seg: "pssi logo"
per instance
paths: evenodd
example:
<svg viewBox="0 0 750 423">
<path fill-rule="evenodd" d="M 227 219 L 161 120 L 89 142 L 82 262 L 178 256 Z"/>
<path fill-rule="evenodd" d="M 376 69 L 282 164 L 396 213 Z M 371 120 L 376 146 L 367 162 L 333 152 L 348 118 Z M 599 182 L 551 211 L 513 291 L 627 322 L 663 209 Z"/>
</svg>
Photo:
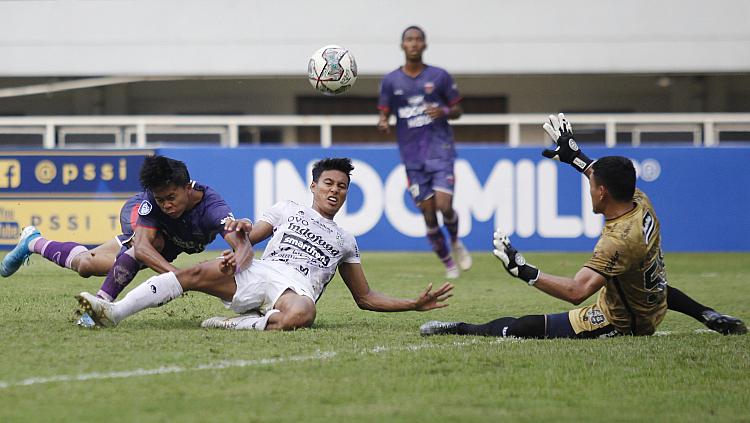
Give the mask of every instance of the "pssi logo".
<svg viewBox="0 0 750 423">
<path fill-rule="evenodd" d="M 19 161 L 14 159 L 2 159 L 0 162 L 0 189 L 17 188 L 21 182 L 21 166 Z"/>
<path fill-rule="evenodd" d="M 59 176 L 60 182 L 64 185 L 68 185 L 80 178 L 84 181 L 92 181 L 96 180 L 105 181 L 110 181 L 116 179 L 122 181 L 127 179 L 127 159 L 119 159 L 117 164 L 109 163 L 68 163 L 56 164 L 50 160 L 42 160 L 37 163 L 34 170 L 35 177 L 39 183 L 46 184 L 54 182 Z"/>
</svg>

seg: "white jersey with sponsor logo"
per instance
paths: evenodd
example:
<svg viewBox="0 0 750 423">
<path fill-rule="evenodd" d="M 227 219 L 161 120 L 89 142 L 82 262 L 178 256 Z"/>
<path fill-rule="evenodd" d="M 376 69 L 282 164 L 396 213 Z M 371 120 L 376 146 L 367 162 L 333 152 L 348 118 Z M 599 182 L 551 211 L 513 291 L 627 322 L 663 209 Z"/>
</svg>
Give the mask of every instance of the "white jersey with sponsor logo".
<svg viewBox="0 0 750 423">
<path fill-rule="evenodd" d="M 339 227 L 333 220 L 327 219 L 311 208 L 291 201 L 285 201 L 276 204 L 264 212 L 259 219 L 272 225 L 274 233 L 267 245 L 261 260 L 269 263 L 274 262 L 283 263 L 298 274 L 310 282 L 315 301 L 319 299 L 326 286 L 334 276 L 339 262 L 360 263 L 359 251 L 354 237 Z"/>
</svg>

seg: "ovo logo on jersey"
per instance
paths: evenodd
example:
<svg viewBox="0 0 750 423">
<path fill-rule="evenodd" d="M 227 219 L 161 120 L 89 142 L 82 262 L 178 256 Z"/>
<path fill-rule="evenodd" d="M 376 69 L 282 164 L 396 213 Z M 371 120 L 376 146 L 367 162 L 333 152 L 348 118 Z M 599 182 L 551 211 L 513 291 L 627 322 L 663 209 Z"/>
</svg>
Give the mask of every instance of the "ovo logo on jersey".
<svg viewBox="0 0 750 423">
<path fill-rule="evenodd" d="M 21 166 L 19 161 L 14 159 L 0 159 L 0 189 L 7 188 L 15 188 L 21 185 Z"/>
</svg>

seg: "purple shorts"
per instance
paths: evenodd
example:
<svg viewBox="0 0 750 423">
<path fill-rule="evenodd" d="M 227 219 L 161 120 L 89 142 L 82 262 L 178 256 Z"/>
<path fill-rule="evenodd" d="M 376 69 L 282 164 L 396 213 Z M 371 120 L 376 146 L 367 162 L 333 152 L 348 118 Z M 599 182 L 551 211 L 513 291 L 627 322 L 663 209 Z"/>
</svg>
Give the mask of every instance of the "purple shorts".
<svg viewBox="0 0 750 423">
<path fill-rule="evenodd" d="M 455 180 L 452 163 L 451 166 L 444 169 L 434 171 L 414 170 L 407 170 L 408 188 L 414 201 L 418 204 L 423 201 L 432 197 L 435 191 L 447 193 L 452 195 L 454 190 Z"/>
</svg>

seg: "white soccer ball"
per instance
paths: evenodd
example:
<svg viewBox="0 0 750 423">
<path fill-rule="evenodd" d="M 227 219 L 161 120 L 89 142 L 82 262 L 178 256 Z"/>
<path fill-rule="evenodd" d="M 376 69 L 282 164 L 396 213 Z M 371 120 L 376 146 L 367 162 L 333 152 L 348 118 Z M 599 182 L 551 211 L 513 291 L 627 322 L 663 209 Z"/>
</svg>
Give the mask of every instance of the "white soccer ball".
<svg viewBox="0 0 750 423">
<path fill-rule="evenodd" d="M 343 93 L 347 90 L 355 83 L 357 76 L 357 65 L 354 57 L 348 49 L 335 45 L 328 45 L 317 50 L 311 57 L 308 64 L 308 75 L 309 81 L 314 88 L 326 95 L 335 95 Z"/>
</svg>

